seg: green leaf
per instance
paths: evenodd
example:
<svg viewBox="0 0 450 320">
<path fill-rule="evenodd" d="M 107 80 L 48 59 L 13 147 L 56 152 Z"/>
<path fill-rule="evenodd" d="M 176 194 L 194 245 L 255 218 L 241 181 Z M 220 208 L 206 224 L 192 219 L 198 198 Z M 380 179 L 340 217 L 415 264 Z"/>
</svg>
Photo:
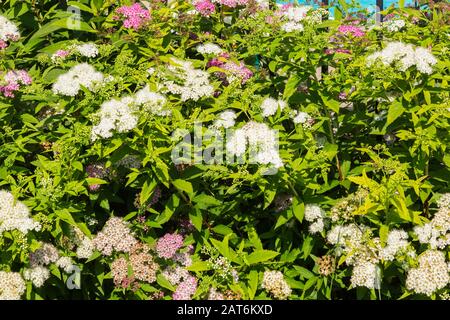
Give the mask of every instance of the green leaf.
<svg viewBox="0 0 450 320">
<path fill-rule="evenodd" d="M 386 127 L 390 125 L 392 123 L 399 117 L 403 114 L 405 110 L 401 102 L 395 102 L 389 107 L 388 112 L 386 126 Z"/>
<path fill-rule="evenodd" d="M 192 202 L 199 204 L 201 204 L 202 207 L 206 207 L 217 206 L 223 203 L 212 196 L 211 196 L 203 193 L 196 196 L 192 199 Z"/>
<path fill-rule="evenodd" d="M 225 225 L 220 224 L 212 228 L 212 229 L 215 233 L 220 234 L 225 236 L 229 234 L 233 234 L 233 230 L 229 227 Z"/>
<path fill-rule="evenodd" d="M 255 270 L 251 270 L 249 274 L 248 275 L 248 291 L 249 299 L 252 300 L 254 299 L 256 292 L 258 288 L 258 272 Z"/>
<path fill-rule="evenodd" d="M 177 289 L 161 274 L 158 274 L 157 277 L 157 282 L 160 286 L 173 292 Z"/>
<path fill-rule="evenodd" d="M 300 223 L 301 221 L 302 223 L 304 216 L 304 212 L 305 206 L 303 202 L 301 202 L 299 203 L 297 198 L 294 198 L 293 200 L 293 204 L 292 208 L 294 215 Z"/>
<path fill-rule="evenodd" d="M 150 197 L 155 189 L 157 185 L 156 181 L 153 180 L 149 181 L 148 180 L 144 182 L 140 195 L 140 199 L 139 200 L 142 205 L 146 204 L 147 201 Z"/>
<path fill-rule="evenodd" d="M 172 184 L 178 189 L 185 192 L 189 195 L 193 194 L 193 188 L 191 183 L 187 181 L 179 179 L 175 179 L 177 180 L 172 181 Z"/>
<path fill-rule="evenodd" d="M 256 250 L 250 254 L 247 258 L 247 262 L 251 265 L 270 260 L 276 257 L 279 253 L 275 251 L 267 250 L 262 249 L 264 250 Z"/>
<path fill-rule="evenodd" d="M 431 105 L 432 101 L 431 103 L 431 96 L 429 91 L 425 91 L 425 90 L 423 91 L 425 100 L 428 105 Z"/>
<path fill-rule="evenodd" d="M 193 212 L 189 213 L 189 217 L 191 221 L 195 228 L 199 231 L 201 231 L 203 219 L 201 210 L 197 209 L 196 208 Z"/>
<path fill-rule="evenodd" d="M 286 84 L 285 89 L 283 94 L 283 98 L 284 100 L 288 100 L 297 90 L 299 84 L 301 80 L 296 74 L 292 74 L 288 80 Z"/>
<path fill-rule="evenodd" d="M 268 66 L 269 66 L 269 70 L 272 72 L 275 72 L 276 71 L 277 63 L 276 61 L 271 61 Z"/>
<path fill-rule="evenodd" d="M 228 244 L 228 240 L 230 236 L 231 235 L 226 235 L 228 236 L 225 236 L 222 242 L 212 238 L 210 240 L 213 245 L 222 255 L 230 260 L 232 260 L 230 256 L 230 249 Z"/>
<path fill-rule="evenodd" d="M 340 110 L 340 103 L 332 98 L 327 97 L 320 93 L 319 94 L 321 97 L 323 102 L 327 108 L 338 114 Z"/>
<path fill-rule="evenodd" d="M 294 268 L 300 276 L 304 278 L 309 279 L 315 276 L 314 275 L 312 272 L 305 268 L 300 266 L 294 266 Z"/>
<path fill-rule="evenodd" d="M 195 261 L 197 262 L 193 262 L 191 266 L 185 268 L 189 271 L 196 272 L 207 271 L 211 269 L 208 262 L 206 261 Z"/>
<path fill-rule="evenodd" d="M 170 220 L 171 217 L 179 206 L 180 200 L 176 194 L 173 194 L 172 196 L 166 205 L 164 210 L 162 214 L 157 219 L 156 223 L 161 225 L 165 223 Z"/>
</svg>

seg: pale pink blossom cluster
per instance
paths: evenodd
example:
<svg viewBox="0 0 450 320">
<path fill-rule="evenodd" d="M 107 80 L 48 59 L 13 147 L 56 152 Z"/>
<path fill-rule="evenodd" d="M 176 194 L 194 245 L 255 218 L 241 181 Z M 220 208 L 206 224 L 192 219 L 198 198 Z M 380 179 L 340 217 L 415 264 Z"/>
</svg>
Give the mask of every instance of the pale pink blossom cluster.
<svg viewBox="0 0 450 320">
<path fill-rule="evenodd" d="M 203 16 L 208 17 L 215 12 L 215 6 L 211 1 L 207 0 L 199 0 L 201 1 L 196 1 L 194 4 L 195 10 L 201 14 Z"/>
<path fill-rule="evenodd" d="M 98 233 L 96 237 L 93 239 L 93 243 L 96 249 L 100 251 L 104 256 L 110 256 L 114 251 L 121 252 L 130 252 L 133 246 L 137 245 L 137 240 L 133 236 L 125 221 L 118 217 L 111 217 L 106 223 L 102 231 Z"/>
<path fill-rule="evenodd" d="M 191 300 L 197 289 L 197 279 L 193 276 L 189 276 L 188 278 L 183 280 L 178 286 L 172 297 L 174 301 L 175 300 Z"/>
<path fill-rule="evenodd" d="M 125 18 L 122 25 L 126 28 L 132 28 L 136 30 L 140 29 L 143 26 L 151 19 L 150 12 L 142 7 L 138 2 L 130 6 L 125 6 L 119 7 L 115 12 Z"/>
<path fill-rule="evenodd" d="M 29 85 L 32 83 L 32 79 L 28 72 L 24 70 L 12 70 L 7 72 L 3 79 L 0 83 L 0 92 L 2 92 L 5 97 L 9 97 L 14 98 L 14 92 L 19 90 L 21 85 Z"/>
<path fill-rule="evenodd" d="M 230 8 L 234 8 L 238 6 L 245 6 L 247 5 L 249 1 L 247 0 L 213 0 L 213 2 L 219 4 L 230 7 Z"/>
<path fill-rule="evenodd" d="M 181 248 L 183 245 L 183 236 L 179 234 L 172 234 L 168 233 L 158 240 L 156 247 L 156 251 L 159 257 L 167 259 L 171 259 L 175 254 L 177 250 Z"/>
<path fill-rule="evenodd" d="M 356 26 L 350 25 L 342 25 L 338 27 L 338 32 L 345 34 L 349 34 L 355 37 L 363 37 L 365 36 L 365 32 L 360 28 Z"/>
<path fill-rule="evenodd" d="M 222 53 L 217 57 L 212 59 L 208 62 L 207 67 L 218 67 L 225 70 L 229 73 L 228 75 L 222 72 L 215 72 L 215 75 L 222 81 L 225 86 L 232 82 L 236 80 L 240 80 L 242 84 L 246 83 L 253 75 L 253 72 L 241 61 L 239 64 L 230 60 L 230 55 L 227 53 Z"/>
</svg>

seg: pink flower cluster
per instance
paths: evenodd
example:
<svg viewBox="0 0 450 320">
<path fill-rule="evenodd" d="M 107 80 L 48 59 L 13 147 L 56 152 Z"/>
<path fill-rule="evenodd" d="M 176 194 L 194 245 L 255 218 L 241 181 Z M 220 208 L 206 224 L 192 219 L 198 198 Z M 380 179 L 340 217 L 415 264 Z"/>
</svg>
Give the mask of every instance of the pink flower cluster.
<svg viewBox="0 0 450 320">
<path fill-rule="evenodd" d="M 215 12 L 215 5 L 211 2 L 208 0 L 199 0 L 201 1 L 196 1 L 194 5 L 196 11 L 197 11 L 203 16 L 208 17 Z"/>
<path fill-rule="evenodd" d="M 137 30 L 143 26 L 147 22 L 151 19 L 150 12 L 142 7 L 138 2 L 130 6 L 125 6 L 119 7 L 115 12 L 121 15 L 126 18 L 123 22 L 123 26 L 126 28 L 132 28 Z"/>
<path fill-rule="evenodd" d="M 168 233 L 158 240 L 156 247 L 156 251 L 159 257 L 167 259 L 171 259 L 175 254 L 177 250 L 181 248 L 183 245 L 183 236 L 179 234 L 172 234 Z"/>
<path fill-rule="evenodd" d="M 65 50 L 57 50 L 55 54 L 53 54 L 57 57 L 63 58 L 67 57 L 70 53 L 69 51 Z"/>
<path fill-rule="evenodd" d="M 247 81 L 253 76 L 253 72 L 249 68 L 248 69 L 242 61 L 238 64 L 230 60 L 226 60 L 231 56 L 227 53 L 221 53 L 218 58 L 214 58 L 208 62 L 207 67 L 218 67 L 223 69 L 229 72 L 232 78 L 236 77 L 240 79 L 242 84 L 243 84 Z M 216 72 L 215 75 L 222 81 L 224 85 L 228 85 L 229 82 L 225 73 L 220 72 Z"/>
<path fill-rule="evenodd" d="M 172 297 L 174 301 L 175 300 L 191 300 L 192 298 L 197 289 L 197 280 L 194 276 L 189 276 L 188 278 L 183 280 L 178 286 Z"/>
<path fill-rule="evenodd" d="M 227 6 L 231 8 L 234 8 L 238 6 L 245 6 L 247 5 L 249 1 L 247 0 L 216 0 L 215 2 L 219 3 L 219 4 Z"/>
<path fill-rule="evenodd" d="M 6 40 L 13 41 L 13 42 L 18 41 L 19 37 L 16 35 L 11 34 L 7 34 L 6 36 Z M 8 43 L 5 41 L 1 39 L 0 40 L 0 50 L 4 49 L 8 47 Z"/>
<path fill-rule="evenodd" d="M 365 32 L 360 28 L 356 26 L 350 25 L 342 25 L 338 27 L 338 32 L 345 34 L 349 34 L 353 36 L 354 37 L 363 37 L 365 36 Z"/>
<path fill-rule="evenodd" d="M 21 85 L 29 85 L 32 83 L 32 79 L 26 70 L 12 70 L 7 72 L 3 79 L 3 80 L 0 84 L 0 90 L 4 95 L 6 97 L 14 97 L 14 91 L 19 90 Z"/>
</svg>

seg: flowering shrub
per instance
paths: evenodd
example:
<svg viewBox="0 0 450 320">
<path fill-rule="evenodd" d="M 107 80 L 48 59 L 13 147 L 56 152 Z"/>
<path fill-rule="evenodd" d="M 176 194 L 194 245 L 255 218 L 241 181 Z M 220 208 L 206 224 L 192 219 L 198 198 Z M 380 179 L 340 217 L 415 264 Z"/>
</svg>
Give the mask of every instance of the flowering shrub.
<svg viewBox="0 0 450 320">
<path fill-rule="evenodd" d="M 367 12 L 337 6 L 331 20 L 326 9 L 253 0 L 140 1 L 81 0 L 68 2 L 81 13 L 75 16 L 62 1 L 3 0 L 0 9 L 0 299 L 303 299 L 448 299 L 450 284 L 450 175 L 449 14 L 445 5 L 421 11 L 410 8 L 387 8 L 382 24 Z"/>
</svg>

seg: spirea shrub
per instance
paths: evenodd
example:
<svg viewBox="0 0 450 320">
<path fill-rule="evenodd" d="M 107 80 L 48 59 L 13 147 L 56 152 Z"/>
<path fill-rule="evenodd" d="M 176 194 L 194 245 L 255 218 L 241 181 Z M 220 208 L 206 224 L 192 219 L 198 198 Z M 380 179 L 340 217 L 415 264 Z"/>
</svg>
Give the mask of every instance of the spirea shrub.
<svg viewBox="0 0 450 320">
<path fill-rule="evenodd" d="M 0 7 L 0 299 L 288 299 L 446 299 L 450 292 L 450 175 L 449 14 L 446 5 L 423 9 L 388 7 L 380 24 L 369 12 L 336 4 L 332 18 L 326 9 L 256 0 L 124 1 L 95 0 L 65 1 L 3 0 Z"/>
</svg>

